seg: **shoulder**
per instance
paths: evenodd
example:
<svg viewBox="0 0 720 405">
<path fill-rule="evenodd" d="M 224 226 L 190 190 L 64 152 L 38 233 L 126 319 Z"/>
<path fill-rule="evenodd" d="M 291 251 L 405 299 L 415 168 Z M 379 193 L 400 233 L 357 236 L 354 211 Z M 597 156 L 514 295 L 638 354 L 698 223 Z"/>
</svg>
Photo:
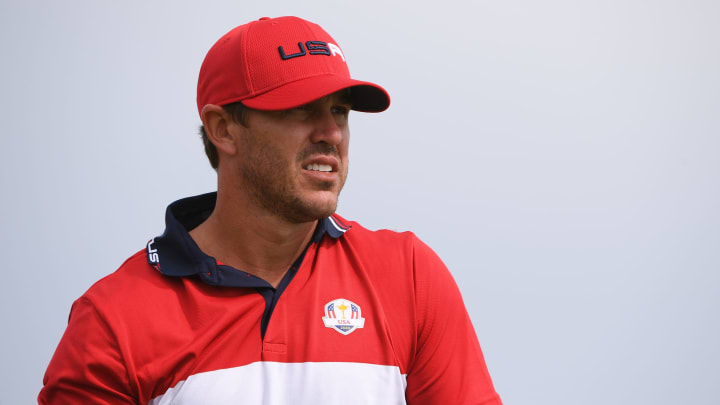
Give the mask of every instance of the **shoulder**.
<svg viewBox="0 0 720 405">
<path fill-rule="evenodd" d="M 112 273 L 102 278 L 93 284 L 84 295 L 89 297 L 104 296 L 111 294 L 119 294 L 128 292 L 128 290 L 137 285 L 138 282 L 143 283 L 149 278 L 160 275 L 158 271 L 148 264 L 145 248 L 132 255 L 127 259 Z"/>
<path fill-rule="evenodd" d="M 420 268 L 439 266 L 445 268 L 442 262 L 435 252 L 414 233 L 410 231 L 396 231 L 387 229 L 371 230 L 354 221 L 347 220 L 336 214 L 334 216 L 346 226 L 348 230 L 343 237 L 355 250 L 360 255 L 368 255 L 384 261 L 392 261 L 399 262 L 408 268 L 416 268 L 419 260 Z M 422 266 L 426 263 L 430 266 Z"/>
<path fill-rule="evenodd" d="M 348 220 L 335 213 L 333 217 L 339 225 L 340 224 L 348 229 L 344 236 L 350 242 L 354 244 L 371 248 L 382 248 L 382 250 L 391 249 L 412 249 L 414 245 L 419 244 L 424 245 L 416 235 L 410 231 L 398 231 L 386 229 L 371 230 L 363 226 L 356 221 Z"/>
<path fill-rule="evenodd" d="M 156 302 L 158 294 L 171 295 L 176 281 L 164 276 L 147 262 L 146 251 L 143 249 L 130 256 L 117 270 L 94 283 L 77 301 L 89 304 L 103 317 L 127 311 L 129 307 L 140 309 L 144 306 L 152 306 L 151 299 Z"/>
<path fill-rule="evenodd" d="M 400 232 L 384 229 L 374 231 L 366 228 L 354 221 L 345 220 L 340 218 L 350 228 L 337 244 L 344 253 L 346 261 L 367 275 L 383 294 L 387 294 L 389 299 L 396 300 L 400 296 L 404 296 L 413 303 L 424 300 L 431 288 L 438 287 L 448 291 L 456 290 L 455 282 L 446 266 L 437 254 L 415 234 L 409 231 Z M 382 286 L 395 286 L 388 288 Z"/>
</svg>

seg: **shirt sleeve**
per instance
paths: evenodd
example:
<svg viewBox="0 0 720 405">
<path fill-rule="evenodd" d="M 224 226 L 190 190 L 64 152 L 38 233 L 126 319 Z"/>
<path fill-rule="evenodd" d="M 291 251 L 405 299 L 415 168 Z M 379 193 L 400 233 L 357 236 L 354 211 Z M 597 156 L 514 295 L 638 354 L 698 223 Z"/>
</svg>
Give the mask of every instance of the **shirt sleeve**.
<svg viewBox="0 0 720 405">
<path fill-rule="evenodd" d="M 416 295 L 416 309 L 417 341 L 416 352 L 408 370 L 407 380 L 406 399 L 409 405 L 446 404 L 501 405 L 501 401 L 492 384 L 478 340 L 456 283 L 442 261 L 427 245 L 416 239 L 413 248 L 413 260 Z"/>
<path fill-rule="evenodd" d="M 44 385 L 38 397 L 38 403 L 58 405 L 71 404 L 137 404 L 130 393 L 126 368 L 115 338 L 110 328 L 90 301 L 82 297 L 73 304 L 67 328 L 51 360 L 43 380 Z"/>
</svg>

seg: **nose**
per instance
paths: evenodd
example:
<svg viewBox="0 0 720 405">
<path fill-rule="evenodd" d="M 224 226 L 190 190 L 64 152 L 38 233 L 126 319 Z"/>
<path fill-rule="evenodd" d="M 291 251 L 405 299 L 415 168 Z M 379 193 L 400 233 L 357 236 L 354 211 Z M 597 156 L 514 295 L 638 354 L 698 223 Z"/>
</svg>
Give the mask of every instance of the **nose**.
<svg viewBox="0 0 720 405">
<path fill-rule="evenodd" d="M 313 131 L 311 137 L 311 142 L 315 143 L 319 143 L 323 142 L 333 146 L 340 144 L 343 140 L 343 138 L 347 132 L 347 120 L 344 116 L 342 118 L 330 111 L 326 111 L 314 113 Z"/>
</svg>

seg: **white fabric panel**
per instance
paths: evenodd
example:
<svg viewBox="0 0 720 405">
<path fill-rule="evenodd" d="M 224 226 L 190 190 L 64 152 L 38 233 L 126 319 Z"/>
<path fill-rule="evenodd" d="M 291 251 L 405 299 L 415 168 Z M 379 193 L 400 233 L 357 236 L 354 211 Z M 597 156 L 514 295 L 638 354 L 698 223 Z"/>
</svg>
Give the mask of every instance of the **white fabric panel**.
<svg viewBox="0 0 720 405">
<path fill-rule="evenodd" d="M 300 405 L 339 404 L 345 405 L 364 404 L 405 404 L 406 375 L 401 374 L 398 367 L 359 363 L 326 362 L 316 363 L 299 363 L 257 362 L 245 366 L 218 370 L 193 375 L 182 381 L 162 395 L 150 401 L 149 405 L 191 405 L 204 404 L 223 405 L 227 404 L 274 405 Z"/>
</svg>

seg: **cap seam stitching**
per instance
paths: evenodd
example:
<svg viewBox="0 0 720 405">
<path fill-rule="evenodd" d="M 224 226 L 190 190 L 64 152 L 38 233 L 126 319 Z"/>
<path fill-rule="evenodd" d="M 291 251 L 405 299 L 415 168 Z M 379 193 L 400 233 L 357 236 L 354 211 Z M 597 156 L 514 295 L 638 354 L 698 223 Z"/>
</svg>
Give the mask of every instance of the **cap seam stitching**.
<svg viewBox="0 0 720 405">
<path fill-rule="evenodd" d="M 247 42 L 250 35 L 250 31 L 254 26 L 256 24 L 249 24 L 248 28 L 245 33 L 243 37 L 242 52 L 243 50 L 244 67 L 247 79 L 250 89 L 250 94 L 255 94 L 255 87 L 252 76 L 250 73 L 250 69 L 248 61 L 248 46 Z"/>
</svg>

